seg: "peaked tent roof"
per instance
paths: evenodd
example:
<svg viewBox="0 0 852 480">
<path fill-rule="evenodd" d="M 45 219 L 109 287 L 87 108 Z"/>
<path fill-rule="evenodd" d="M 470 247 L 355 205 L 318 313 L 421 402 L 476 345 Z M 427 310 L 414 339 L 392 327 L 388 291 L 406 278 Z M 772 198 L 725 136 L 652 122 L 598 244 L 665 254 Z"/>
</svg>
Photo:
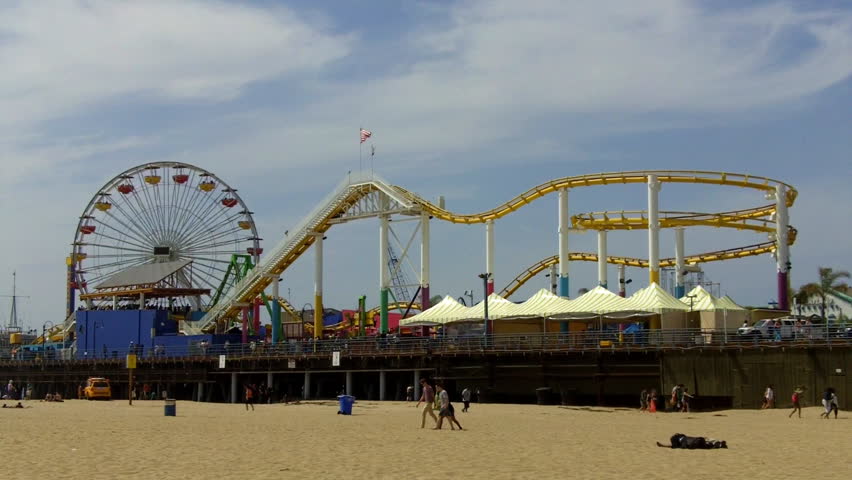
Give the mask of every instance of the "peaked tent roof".
<svg viewBox="0 0 852 480">
<path fill-rule="evenodd" d="M 747 309 L 737 304 L 732 298 L 726 295 L 719 299 L 719 301 L 724 309 L 729 310 L 740 310 L 745 311 Z"/>
<path fill-rule="evenodd" d="M 621 297 L 601 286 L 598 286 L 586 293 L 575 299 L 570 301 L 570 313 L 590 313 L 599 314 L 615 312 L 633 311 L 634 309 L 629 301 L 625 298 Z"/>
<path fill-rule="evenodd" d="M 689 307 L 671 295 L 663 289 L 656 283 L 651 283 L 650 285 L 634 293 L 628 300 L 635 310 L 659 313 L 681 311 L 688 311 Z"/>
<path fill-rule="evenodd" d="M 428 309 L 416 315 L 404 319 L 400 321 L 400 326 L 426 326 L 439 325 L 464 318 L 468 316 L 466 312 L 470 309 L 449 296 L 445 296 L 441 301 Z"/>
<path fill-rule="evenodd" d="M 181 269 L 193 262 L 190 260 L 178 260 L 178 261 L 154 263 L 149 263 L 125 269 L 114 274 L 95 286 L 95 289 L 115 288 L 156 284 Z"/>
<path fill-rule="evenodd" d="M 515 305 L 512 316 L 523 317 L 544 317 L 550 315 L 568 312 L 571 311 L 571 305 L 572 301 L 556 295 L 543 288 L 537 292 L 523 303 Z"/>
<path fill-rule="evenodd" d="M 494 319 L 503 318 L 511 316 L 515 316 L 515 313 L 518 309 L 518 305 L 504 298 L 498 294 L 493 293 L 488 296 L 488 303 L 489 319 Z M 482 301 L 467 310 L 467 316 L 463 319 L 468 320 L 484 319 L 484 301 Z"/>
</svg>

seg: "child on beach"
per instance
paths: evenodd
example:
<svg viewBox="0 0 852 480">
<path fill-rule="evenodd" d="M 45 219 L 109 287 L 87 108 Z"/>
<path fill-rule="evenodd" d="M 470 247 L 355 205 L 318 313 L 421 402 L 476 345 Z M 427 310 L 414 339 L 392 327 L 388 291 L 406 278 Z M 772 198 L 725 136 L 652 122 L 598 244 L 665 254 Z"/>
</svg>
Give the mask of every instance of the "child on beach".
<svg viewBox="0 0 852 480">
<path fill-rule="evenodd" d="M 791 418 L 798 410 L 798 417 L 801 418 L 801 404 L 800 406 L 801 399 L 801 395 L 803 392 L 802 387 L 795 389 L 792 395 L 793 411 L 789 414 L 788 418 Z"/>
</svg>

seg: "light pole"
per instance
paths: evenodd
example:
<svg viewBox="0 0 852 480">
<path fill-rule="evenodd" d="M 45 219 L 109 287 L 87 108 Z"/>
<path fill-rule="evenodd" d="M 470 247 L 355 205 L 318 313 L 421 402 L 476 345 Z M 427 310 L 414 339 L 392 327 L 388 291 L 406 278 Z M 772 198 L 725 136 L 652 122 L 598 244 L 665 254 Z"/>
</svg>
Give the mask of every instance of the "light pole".
<svg viewBox="0 0 852 480">
<path fill-rule="evenodd" d="M 55 324 L 49 320 L 43 323 L 42 334 L 42 358 L 46 361 L 47 353 L 47 347 L 46 349 L 47 339 L 46 335 L 47 329 L 47 325 L 50 324 L 50 328 L 54 328 Z"/>
<path fill-rule="evenodd" d="M 484 303 L 484 332 L 486 336 L 490 333 L 489 323 L 488 300 L 488 280 L 491 276 L 491 273 L 483 273 L 478 275 L 483 281 Z"/>
</svg>

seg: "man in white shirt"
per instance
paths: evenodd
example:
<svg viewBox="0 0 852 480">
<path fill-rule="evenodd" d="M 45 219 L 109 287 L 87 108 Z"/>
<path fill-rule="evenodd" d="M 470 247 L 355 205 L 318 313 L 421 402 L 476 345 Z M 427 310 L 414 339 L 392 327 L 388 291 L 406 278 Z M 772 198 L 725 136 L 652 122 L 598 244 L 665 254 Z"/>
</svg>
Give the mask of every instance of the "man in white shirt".
<svg viewBox="0 0 852 480">
<path fill-rule="evenodd" d="M 471 392 L 469 388 L 464 388 L 461 394 L 464 406 L 462 411 L 466 413 L 469 409 L 470 402 L 471 398 Z"/>
</svg>

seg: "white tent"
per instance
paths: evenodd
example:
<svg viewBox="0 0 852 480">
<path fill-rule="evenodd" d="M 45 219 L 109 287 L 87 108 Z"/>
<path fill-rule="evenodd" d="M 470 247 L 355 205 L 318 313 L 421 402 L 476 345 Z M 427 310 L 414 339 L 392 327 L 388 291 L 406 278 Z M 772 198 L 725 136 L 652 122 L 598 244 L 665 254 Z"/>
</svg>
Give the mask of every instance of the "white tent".
<svg viewBox="0 0 852 480">
<path fill-rule="evenodd" d="M 524 302 L 513 307 L 513 317 L 545 317 L 556 314 L 570 312 L 572 301 L 556 295 L 545 289 L 541 289 Z"/>
<path fill-rule="evenodd" d="M 418 314 L 400 321 L 400 326 L 406 327 L 419 326 L 433 326 L 445 324 L 449 322 L 468 318 L 469 314 L 467 312 L 471 309 L 463 305 L 448 295 L 443 300 L 430 308 Z"/>
<path fill-rule="evenodd" d="M 495 319 L 515 316 L 518 305 L 510 301 L 495 293 L 491 293 L 487 298 L 489 319 Z M 485 314 L 485 300 L 468 309 L 465 313 L 467 316 L 459 320 L 484 320 Z"/>
<path fill-rule="evenodd" d="M 748 319 L 748 310 L 736 304 L 733 300 L 728 297 L 716 298 L 699 285 L 694 288 L 685 296 L 679 300 L 695 312 L 700 312 L 700 328 L 717 330 L 722 329 L 733 329 L 739 327 L 742 323 Z"/>
<path fill-rule="evenodd" d="M 651 283 L 650 285 L 634 293 L 628 300 L 634 310 L 653 313 L 659 316 L 659 325 L 654 325 L 656 317 L 652 318 L 652 328 L 661 328 L 665 329 L 676 328 L 686 328 L 690 326 L 687 318 L 687 314 L 689 307 L 668 293 L 656 283 Z"/>
<path fill-rule="evenodd" d="M 570 308 L 569 313 L 574 314 L 593 314 L 598 315 L 616 312 L 628 312 L 634 310 L 630 302 L 626 299 L 612 292 L 601 286 L 598 286 L 577 298 L 570 301 Z M 553 315 L 557 317 L 561 315 Z"/>
</svg>

